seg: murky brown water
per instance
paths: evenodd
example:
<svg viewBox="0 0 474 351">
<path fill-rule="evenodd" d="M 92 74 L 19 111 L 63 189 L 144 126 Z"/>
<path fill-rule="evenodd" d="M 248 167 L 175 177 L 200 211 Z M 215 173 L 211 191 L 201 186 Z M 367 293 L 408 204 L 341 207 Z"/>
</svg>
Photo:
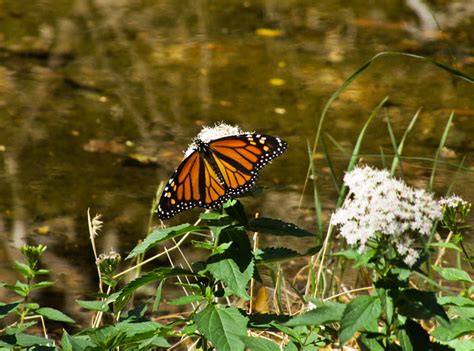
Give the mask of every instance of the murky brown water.
<svg viewBox="0 0 474 351">
<path fill-rule="evenodd" d="M 316 1 L 197 1 L 65 0 L 22 2 L 0 0 L 0 190 L 1 280 L 14 281 L 13 260 L 18 258 L 17 248 L 26 242 L 47 244 L 49 249 L 43 261 L 58 284 L 45 298 L 77 315 L 73 300 L 95 290 L 96 278 L 87 230 L 86 209 L 104 214 L 104 233 L 97 239 L 100 252 L 113 248 L 125 255 L 145 233 L 150 204 L 160 180 L 166 180 L 181 158 L 183 150 L 202 125 L 222 121 L 241 125 L 243 129 L 279 135 L 289 141 L 289 151 L 264 170 L 259 184 L 272 187 L 259 200 L 245 200 L 249 210 L 288 220 L 310 229 L 314 228 L 313 201 L 309 190 L 301 209 L 297 209 L 307 169 L 307 140 L 313 140 L 319 116 L 326 100 L 354 70 L 380 51 L 403 51 L 431 57 L 474 75 L 474 4 L 470 1 L 430 1 L 432 10 L 443 32 L 442 36 L 426 6 L 419 0 L 373 2 Z M 440 165 L 435 189 L 442 193 L 456 173 L 456 164 L 467 154 L 466 166 L 472 166 L 474 101 L 474 86 L 425 63 L 408 58 L 391 57 L 376 62 L 332 105 L 324 130 L 349 151 L 369 113 L 387 95 L 391 96 L 387 111 L 399 140 L 416 109 L 424 107 L 417 125 L 407 142 L 406 156 L 433 157 L 451 109 L 457 112 L 444 160 L 455 166 Z M 369 128 L 362 152 L 365 160 L 380 166 L 380 146 L 386 155 L 393 153 L 386 125 L 381 115 Z M 430 162 L 408 161 L 404 169 L 413 185 L 425 186 L 430 173 Z M 323 202 L 328 210 L 334 206 L 335 193 L 325 161 L 318 161 Z M 465 170 L 456 178 L 455 191 L 473 202 L 473 174 Z M 346 166 L 348 160 L 325 136 L 339 175 Z M 128 158 L 131 153 L 156 157 L 154 167 L 139 167 Z M 195 220 L 197 211 L 176 216 L 169 224 Z"/>
</svg>

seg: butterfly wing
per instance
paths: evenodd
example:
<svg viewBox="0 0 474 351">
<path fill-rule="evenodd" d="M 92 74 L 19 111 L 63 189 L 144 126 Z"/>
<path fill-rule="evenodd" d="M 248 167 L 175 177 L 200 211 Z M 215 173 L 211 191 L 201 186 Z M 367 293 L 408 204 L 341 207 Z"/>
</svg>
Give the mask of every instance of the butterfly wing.
<svg viewBox="0 0 474 351">
<path fill-rule="evenodd" d="M 185 210 L 198 206 L 209 208 L 214 208 L 226 201 L 229 197 L 219 179 L 208 160 L 203 157 L 198 151 L 195 151 L 184 160 L 183 160 L 166 185 L 162 193 L 157 211 L 159 219 L 168 219 Z"/>
<path fill-rule="evenodd" d="M 276 157 L 282 154 L 287 148 L 287 143 L 280 138 L 268 135 L 256 134 L 242 134 L 244 135 L 230 136 L 214 140 L 209 143 L 209 148 L 211 152 L 212 158 L 222 176 L 226 191 L 229 197 L 235 196 L 245 192 L 255 183 L 259 170 L 269 163 Z"/>
<path fill-rule="evenodd" d="M 255 182 L 259 170 L 269 163 L 272 159 L 282 154 L 287 149 L 287 143 L 279 138 L 267 135 L 255 134 L 242 134 L 244 135 L 229 136 L 214 140 L 208 143 L 209 152 L 201 153 L 196 150 L 183 161 L 172 176 L 165 187 L 161 196 L 157 212 L 160 219 L 168 219 L 183 211 L 198 206 L 206 208 L 213 208 L 217 207 L 229 199 L 247 191 Z"/>
</svg>

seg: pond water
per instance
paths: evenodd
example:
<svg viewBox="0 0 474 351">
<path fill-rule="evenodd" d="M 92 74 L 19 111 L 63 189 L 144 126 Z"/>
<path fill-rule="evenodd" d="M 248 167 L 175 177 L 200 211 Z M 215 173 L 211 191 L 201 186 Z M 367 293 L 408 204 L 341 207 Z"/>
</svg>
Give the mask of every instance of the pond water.
<svg viewBox="0 0 474 351">
<path fill-rule="evenodd" d="M 379 51 L 400 51 L 431 57 L 474 76 L 474 2 L 469 1 L 420 0 L 365 2 L 291 0 L 225 1 L 40 0 L 27 2 L 0 0 L 0 236 L 0 279 L 12 282 L 18 278 L 11 265 L 19 256 L 17 248 L 26 243 L 43 243 L 49 247 L 42 263 L 51 270 L 56 286 L 43 299 L 78 317 L 80 313 L 72 301 L 96 290 L 96 274 L 87 229 L 87 209 L 103 215 L 104 228 L 97 240 L 99 252 L 113 249 L 125 255 L 146 233 L 150 206 L 160 181 L 166 181 L 182 157 L 182 152 L 202 126 L 224 121 L 251 130 L 280 136 L 289 142 L 289 150 L 262 171 L 259 183 L 270 189 L 257 199 L 244 199 L 248 212 L 288 220 L 310 230 L 315 230 L 312 190 L 308 188 L 299 207 L 308 165 L 307 142 L 312 144 L 323 105 L 347 77 Z M 467 169 L 457 174 L 457 166 L 465 155 L 465 168 L 472 167 L 471 155 L 474 148 L 474 86 L 425 62 L 405 57 L 386 57 L 375 62 L 335 101 L 328 113 L 323 135 L 337 172 L 341 177 L 349 159 L 340 148 L 350 152 L 366 118 L 383 97 L 390 96 L 386 109 L 369 127 L 362 149 L 364 162 L 382 166 L 381 150 L 388 156 L 393 153 L 384 113 L 389 117 L 398 141 L 418 108 L 423 108 L 417 124 L 407 140 L 405 156 L 433 158 L 451 110 L 456 114 L 437 174 L 435 190 L 442 195 L 455 177 L 454 191 L 474 202 L 473 173 Z M 336 193 L 320 147 L 315 156 L 325 217 L 334 207 Z M 432 162 L 408 159 L 403 164 L 406 178 L 412 185 L 427 187 Z M 195 220 L 199 211 L 195 209 L 166 222 L 170 225 Z M 290 243 L 286 238 L 282 245 L 291 245 L 300 250 L 310 243 Z M 137 154 L 149 162 L 136 161 Z"/>
</svg>

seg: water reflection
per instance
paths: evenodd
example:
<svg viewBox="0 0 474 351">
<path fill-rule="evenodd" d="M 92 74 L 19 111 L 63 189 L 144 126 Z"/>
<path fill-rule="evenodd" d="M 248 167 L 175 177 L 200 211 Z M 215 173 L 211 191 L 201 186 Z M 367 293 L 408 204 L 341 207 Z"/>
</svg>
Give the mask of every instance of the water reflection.
<svg viewBox="0 0 474 351">
<path fill-rule="evenodd" d="M 323 1 L 159 1 L 140 3 L 128 0 L 49 1 L 42 0 L 31 3 L 0 1 L 3 15 L 0 25 L 0 142 L 3 171 L 0 175 L 0 225 L 2 240 L 2 278 L 12 282 L 17 278 L 11 268 L 22 243 L 43 243 L 49 246 L 44 262 L 57 282 L 57 302 L 72 309 L 73 315 L 79 315 L 73 300 L 94 291 L 96 277 L 87 233 L 86 208 L 104 214 L 104 233 L 98 238 L 99 252 L 114 249 L 125 254 L 146 232 L 149 207 L 159 181 L 168 178 L 190 140 L 202 126 L 222 120 L 242 125 L 243 129 L 280 135 L 290 142 L 288 153 L 263 171 L 260 183 L 272 188 L 260 198 L 244 200 L 249 210 L 295 222 L 314 231 L 313 202 L 310 191 L 298 207 L 307 167 L 307 140 L 312 140 L 321 110 L 330 95 L 357 67 L 382 50 L 404 51 L 430 56 L 473 74 L 473 35 L 474 7 L 469 0 L 432 4 L 415 0 L 366 3 Z M 447 145 L 452 152 L 446 160 L 455 164 L 474 149 L 472 138 L 474 106 L 472 86 L 426 64 L 409 59 L 389 58 L 377 62 L 331 106 L 324 135 L 337 172 L 341 176 L 355 138 L 369 113 L 386 95 L 391 95 L 387 111 L 398 139 L 419 107 L 424 106 L 420 119 L 407 143 L 407 156 L 433 157 L 446 120 L 452 108 L 457 114 Z M 392 148 L 384 119 L 379 117 L 368 131 L 363 151 L 366 161 L 381 165 L 380 148 L 390 155 Z M 326 215 L 334 206 L 334 189 L 325 159 L 318 159 L 319 178 Z M 429 175 L 430 163 L 410 159 L 403 165 L 408 177 L 423 183 Z M 457 169 L 442 163 L 436 185 L 437 191 L 444 192 Z M 471 173 L 463 172 L 453 188 L 472 202 Z M 128 162 L 131 153 L 156 158 L 154 168 Z M 170 222 L 193 221 L 199 211 L 190 211 Z M 42 234 L 37 229 L 46 225 L 50 230 Z M 441 36 L 436 21 L 445 32 Z"/>
</svg>

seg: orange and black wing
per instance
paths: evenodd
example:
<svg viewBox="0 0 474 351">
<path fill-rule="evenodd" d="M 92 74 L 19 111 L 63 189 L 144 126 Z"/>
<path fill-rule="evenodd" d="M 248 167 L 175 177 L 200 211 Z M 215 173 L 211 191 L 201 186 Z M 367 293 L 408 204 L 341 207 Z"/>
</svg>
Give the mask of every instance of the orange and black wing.
<svg viewBox="0 0 474 351">
<path fill-rule="evenodd" d="M 157 210 L 159 218 L 164 219 L 170 218 L 182 211 L 190 209 L 196 206 L 211 208 L 216 207 L 229 198 L 225 191 L 224 187 L 209 162 L 197 151 L 193 151 L 179 166 L 166 185 L 161 196 Z"/>
<path fill-rule="evenodd" d="M 214 140 L 209 143 L 212 159 L 218 169 L 225 186 L 227 197 L 234 197 L 247 191 L 255 182 L 258 175 L 258 171 L 270 162 L 274 158 L 282 154 L 287 148 L 287 143 L 280 138 L 268 135 L 256 134 L 244 134 L 242 135 L 230 136 Z"/>
</svg>

